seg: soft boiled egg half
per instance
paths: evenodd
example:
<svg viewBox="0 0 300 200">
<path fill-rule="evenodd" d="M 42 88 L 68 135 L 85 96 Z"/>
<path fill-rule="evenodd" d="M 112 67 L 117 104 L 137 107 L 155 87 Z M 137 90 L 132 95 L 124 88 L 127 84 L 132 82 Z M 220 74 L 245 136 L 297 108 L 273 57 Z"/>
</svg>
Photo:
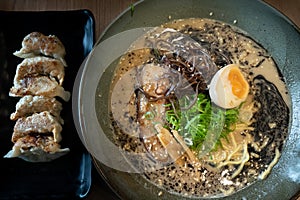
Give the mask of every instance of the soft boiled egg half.
<svg viewBox="0 0 300 200">
<path fill-rule="evenodd" d="M 239 106 L 242 102 L 246 100 L 249 92 L 249 85 L 242 73 L 238 65 L 236 64 L 230 64 L 220 69 L 214 76 L 211 81 L 209 89 L 209 94 L 211 99 L 216 105 L 221 107 L 227 109 L 233 108 Z"/>
</svg>

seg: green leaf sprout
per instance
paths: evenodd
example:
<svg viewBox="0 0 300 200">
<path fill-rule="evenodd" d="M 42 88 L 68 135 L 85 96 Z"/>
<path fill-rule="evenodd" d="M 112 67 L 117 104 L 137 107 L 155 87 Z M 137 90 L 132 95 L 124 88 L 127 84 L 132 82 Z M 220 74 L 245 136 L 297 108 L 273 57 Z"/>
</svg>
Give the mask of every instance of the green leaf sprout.
<svg viewBox="0 0 300 200">
<path fill-rule="evenodd" d="M 235 129 L 235 125 L 238 120 L 239 108 L 225 110 L 221 108 L 212 109 L 212 104 L 210 99 L 208 95 L 200 93 L 197 98 L 196 102 L 190 109 L 186 110 L 172 109 L 175 107 L 168 103 L 166 106 L 167 107 L 166 118 L 168 125 L 172 129 L 177 130 L 182 137 L 190 139 L 192 142 L 191 149 L 196 150 L 200 150 L 203 142 L 204 142 L 210 126 L 224 126 L 220 127 L 222 131 L 215 145 L 221 144 L 220 141 L 221 138 L 227 138 L 227 135 Z M 186 107 L 191 101 L 187 98 L 179 99 L 179 103 L 182 107 Z"/>
</svg>

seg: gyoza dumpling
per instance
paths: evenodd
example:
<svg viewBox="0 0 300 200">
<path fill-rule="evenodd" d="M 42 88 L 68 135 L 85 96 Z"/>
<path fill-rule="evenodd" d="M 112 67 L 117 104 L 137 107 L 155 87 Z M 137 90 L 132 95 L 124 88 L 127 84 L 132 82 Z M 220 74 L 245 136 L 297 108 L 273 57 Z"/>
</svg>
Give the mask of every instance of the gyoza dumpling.
<svg viewBox="0 0 300 200">
<path fill-rule="evenodd" d="M 10 115 L 10 119 L 13 120 L 17 120 L 17 119 L 22 117 L 26 117 L 35 113 L 38 113 L 44 111 L 48 111 L 54 116 L 63 124 L 63 121 L 60 116 L 60 113 L 62 109 L 62 105 L 59 101 L 54 98 L 52 98 L 41 96 L 37 96 L 27 95 L 23 97 L 22 97 L 16 105 L 16 109 L 15 112 Z"/>
<path fill-rule="evenodd" d="M 62 138 L 61 135 L 62 127 L 58 120 L 53 116 L 51 115 L 49 111 L 44 111 L 40 113 L 36 113 L 28 117 L 23 117 L 18 119 L 14 127 L 14 131 L 12 137 L 12 142 L 14 142 L 15 143 L 18 139 L 31 134 L 36 134 L 47 135 L 52 134 L 53 137 L 55 142 L 60 142 Z"/>
<path fill-rule="evenodd" d="M 18 82 L 26 77 L 31 76 L 38 76 L 42 75 L 45 76 L 49 76 L 52 78 L 56 79 L 59 83 L 61 86 L 64 80 L 65 72 L 63 64 L 61 61 L 51 58 L 39 56 L 36 57 L 28 58 L 27 58 L 22 61 L 17 67 L 16 73 L 14 79 L 14 84 L 18 83 Z"/>
<path fill-rule="evenodd" d="M 9 158 L 18 157 L 30 162 L 46 162 L 51 161 L 66 154 L 70 151 L 69 148 L 67 148 L 61 149 L 61 146 L 56 142 L 55 142 L 53 137 L 51 136 L 36 135 L 32 136 L 31 135 L 27 135 L 23 137 L 18 139 L 11 150 L 3 157 L 5 158 Z"/>
<path fill-rule="evenodd" d="M 68 101 L 70 98 L 70 93 L 64 90 L 64 88 L 57 83 L 56 80 L 49 78 L 51 77 L 43 76 L 39 76 L 35 77 L 27 76 L 29 77 L 25 77 L 18 82 L 14 82 L 14 86 L 10 89 L 9 95 L 11 96 L 18 97 L 22 97 L 26 95 L 34 95 L 39 96 L 54 97 L 58 96 L 62 98 L 63 100 Z"/>
<path fill-rule="evenodd" d="M 52 35 L 46 36 L 41 33 L 37 32 L 33 32 L 24 37 L 24 38 L 22 42 L 22 48 L 18 51 L 15 52 L 14 55 L 23 58 L 33 57 L 41 54 L 44 55 L 48 56 L 61 60 L 61 61 L 66 67 L 66 63 L 64 59 L 65 54 L 66 54 L 64 45 L 63 44 L 55 35 Z"/>
</svg>

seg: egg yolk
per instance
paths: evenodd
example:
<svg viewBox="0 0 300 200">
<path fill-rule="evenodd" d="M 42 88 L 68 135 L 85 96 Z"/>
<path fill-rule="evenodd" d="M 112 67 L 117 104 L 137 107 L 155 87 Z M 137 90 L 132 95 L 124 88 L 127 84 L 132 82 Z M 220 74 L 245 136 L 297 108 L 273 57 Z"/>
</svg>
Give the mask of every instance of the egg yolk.
<svg viewBox="0 0 300 200">
<path fill-rule="evenodd" d="M 228 78 L 231 84 L 232 89 L 232 93 L 236 96 L 241 99 L 247 95 L 249 88 L 248 84 L 244 77 L 238 68 L 232 68 L 229 73 Z"/>
</svg>

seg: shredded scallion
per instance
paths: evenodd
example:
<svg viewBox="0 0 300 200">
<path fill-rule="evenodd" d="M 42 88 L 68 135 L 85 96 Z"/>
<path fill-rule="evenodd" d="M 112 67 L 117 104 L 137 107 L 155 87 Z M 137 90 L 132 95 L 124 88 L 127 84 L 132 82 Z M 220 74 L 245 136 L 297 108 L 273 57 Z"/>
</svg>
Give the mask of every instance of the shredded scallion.
<svg viewBox="0 0 300 200">
<path fill-rule="evenodd" d="M 182 137 L 192 141 L 187 145 L 191 144 L 190 148 L 194 150 L 200 150 L 203 143 L 207 135 L 209 129 L 218 130 L 218 129 L 212 128 L 212 126 L 224 126 L 219 128 L 221 131 L 222 130 L 215 144 L 220 144 L 220 138 L 226 138 L 229 133 L 235 129 L 235 125 L 238 119 L 238 108 L 231 109 L 225 110 L 221 108 L 216 108 L 212 109 L 212 104 L 210 99 L 208 95 L 200 93 L 195 104 L 191 108 L 187 110 L 180 110 L 180 108 L 174 110 L 171 104 L 165 105 L 168 109 L 166 113 L 166 119 L 171 129 L 177 130 Z M 179 103 L 180 107 L 186 107 L 190 102 L 189 98 L 183 98 L 179 99 Z"/>
</svg>

